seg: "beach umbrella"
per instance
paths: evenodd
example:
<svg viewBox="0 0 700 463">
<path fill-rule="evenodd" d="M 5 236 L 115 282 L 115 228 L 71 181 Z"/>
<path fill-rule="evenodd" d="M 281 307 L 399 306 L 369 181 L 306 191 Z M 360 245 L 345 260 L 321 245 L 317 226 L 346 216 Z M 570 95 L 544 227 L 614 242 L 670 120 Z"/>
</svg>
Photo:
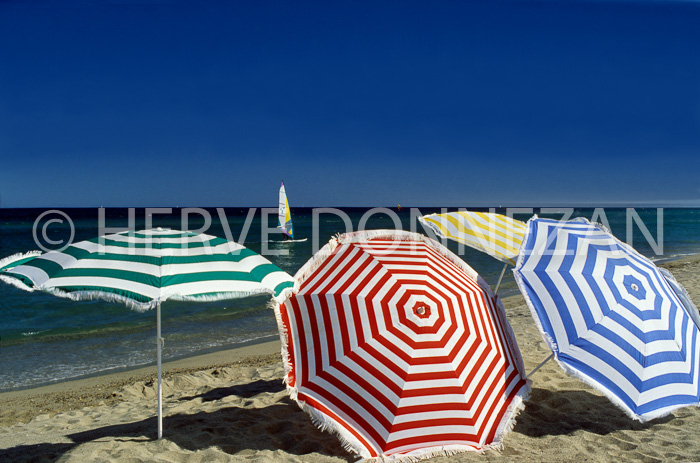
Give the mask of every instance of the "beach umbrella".
<svg viewBox="0 0 700 463">
<path fill-rule="evenodd" d="M 158 431 L 158 438 L 162 438 L 161 303 L 168 299 L 196 301 L 210 301 L 264 294 L 277 295 L 293 284 L 291 276 L 261 256 L 239 244 L 209 235 L 158 228 L 139 232 L 132 231 L 108 235 L 72 244 L 61 251 L 51 251 L 43 254 L 38 252 L 12 256 L 0 261 L 0 279 L 28 291 L 38 290 L 75 300 L 99 299 L 124 303 L 133 309 L 140 311 L 155 308 L 157 321 Z"/>
<path fill-rule="evenodd" d="M 525 230 L 525 223 L 504 215 L 493 213 L 461 211 L 428 215 L 418 218 L 422 223 L 441 237 L 450 239 L 482 251 L 503 262 L 504 266 L 494 292 L 497 293 L 507 265 L 515 265 Z"/>
<path fill-rule="evenodd" d="M 600 391 L 633 418 L 645 421 L 666 415 L 680 407 L 700 404 L 700 352 L 698 311 L 682 287 L 669 272 L 658 268 L 649 260 L 613 236 L 600 225 L 590 223 L 584 219 L 563 222 L 535 217 L 528 222 L 524 241 L 514 273 L 518 285 L 546 342 L 560 366 L 568 373 Z"/>
<path fill-rule="evenodd" d="M 500 302 L 474 270 L 438 242 L 419 234 L 390 230 L 348 233 L 330 241 L 296 274 L 294 288 L 283 291 L 275 309 L 280 331 L 288 392 L 320 428 L 336 433 L 347 448 L 366 458 L 412 459 L 499 446 L 504 434 L 514 425 L 514 418 L 529 390 L 520 353 Z"/>
</svg>

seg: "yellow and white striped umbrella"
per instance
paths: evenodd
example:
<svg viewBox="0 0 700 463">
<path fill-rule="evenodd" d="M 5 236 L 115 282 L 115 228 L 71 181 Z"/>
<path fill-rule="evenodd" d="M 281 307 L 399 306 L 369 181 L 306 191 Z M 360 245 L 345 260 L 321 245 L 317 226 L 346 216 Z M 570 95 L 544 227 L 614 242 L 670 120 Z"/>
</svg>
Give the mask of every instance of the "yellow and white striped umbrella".
<svg viewBox="0 0 700 463">
<path fill-rule="evenodd" d="M 432 214 L 421 217 L 419 220 L 442 237 L 451 239 L 482 251 L 510 265 L 515 265 L 526 227 L 525 223 L 500 214 L 464 211 L 439 214 Z"/>
</svg>

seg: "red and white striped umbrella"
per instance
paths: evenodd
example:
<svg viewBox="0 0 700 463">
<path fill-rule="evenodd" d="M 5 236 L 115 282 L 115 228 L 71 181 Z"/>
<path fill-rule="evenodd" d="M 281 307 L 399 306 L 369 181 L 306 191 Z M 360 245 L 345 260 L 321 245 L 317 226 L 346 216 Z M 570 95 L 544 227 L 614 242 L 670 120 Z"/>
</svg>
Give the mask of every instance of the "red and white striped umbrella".
<svg viewBox="0 0 700 463">
<path fill-rule="evenodd" d="M 503 436 L 513 425 L 513 420 L 529 390 L 520 353 L 501 304 L 477 273 L 442 245 L 422 235 L 394 230 L 379 230 L 346 234 L 330 241 L 296 274 L 294 286 L 280 296 L 276 308 L 286 372 L 285 380 L 291 397 L 310 415 L 319 427 L 335 432 L 348 449 L 366 458 L 420 458 L 499 446 Z"/>
</svg>

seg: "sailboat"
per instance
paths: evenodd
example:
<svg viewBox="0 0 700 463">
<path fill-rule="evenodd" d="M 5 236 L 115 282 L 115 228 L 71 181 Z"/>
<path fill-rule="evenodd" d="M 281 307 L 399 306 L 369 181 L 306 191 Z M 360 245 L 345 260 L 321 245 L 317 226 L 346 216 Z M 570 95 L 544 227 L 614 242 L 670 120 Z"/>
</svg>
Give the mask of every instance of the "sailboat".
<svg viewBox="0 0 700 463">
<path fill-rule="evenodd" d="M 279 191 L 279 209 L 278 211 L 279 223 L 278 227 L 286 237 L 284 242 L 299 242 L 306 241 L 306 238 L 298 240 L 294 240 L 294 236 L 291 215 L 288 201 L 283 181 Z"/>
</svg>

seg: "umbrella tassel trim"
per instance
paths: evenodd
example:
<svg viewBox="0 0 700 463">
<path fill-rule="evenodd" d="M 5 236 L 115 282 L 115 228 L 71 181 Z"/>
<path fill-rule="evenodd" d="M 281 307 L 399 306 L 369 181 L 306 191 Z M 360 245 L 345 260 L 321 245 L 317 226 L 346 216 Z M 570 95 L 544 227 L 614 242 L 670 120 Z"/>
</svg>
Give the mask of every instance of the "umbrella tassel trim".
<svg viewBox="0 0 700 463">
<path fill-rule="evenodd" d="M 321 412 L 311 407 L 301 400 L 294 398 L 295 402 L 299 405 L 302 410 L 310 416 L 313 424 L 323 432 L 327 432 L 336 436 L 345 450 L 361 457 L 357 462 L 362 463 L 395 462 L 407 462 L 411 463 L 420 461 L 439 456 L 449 456 L 468 451 L 480 453 L 493 448 L 498 449 L 502 448 L 501 443 L 488 445 L 478 449 L 473 447 L 458 444 L 439 447 L 427 448 L 421 449 L 419 454 L 383 454 L 373 457 L 368 455 L 365 446 L 352 437 L 345 428 L 340 426 Z M 516 409 L 519 411 L 524 405 Z"/>
<path fill-rule="evenodd" d="M 555 359 L 561 368 L 570 376 L 588 385 L 601 393 L 628 417 L 639 422 L 644 423 L 667 416 L 671 414 L 678 409 L 690 406 L 700 407 L 700 404 L 678 404 L 664 408 L 642 415 L 638 415 L 632 410 L 618 397 L 613 394 L 608 393 L 607 389 L 602 386 L 595 380 L 571 368 L 561 361 L 555 356 Z"/>
<path fill-rule="evenodd" d="M 425 454 L 422 449 L 420 454 L 416 455 L 408 454 L 401 454 L 383 455 L 373 458 L 367 458 L 360 461 L 362 462 L 404 462 L 413 463 L 436 457 L 450 456 L 469 451 L 480 454 L 489 449 L 486 448 L 477 449 L 469 446 L 451 445 L 449 446 L 437 447 L 425 449 Z"/>
<path fill-rule="evenodd" d="M 63 291 L 57 288 L 47 288 L 39 287 L 38 289 L 58 297 L 66 298 L 75 301 L 96 300 L 100 300 L 125 304 L 129 308 L 138 312 L 144 312 L 153 309 L 157 304 L 157 300 L 153 300 L 148 302 L 137 302 L 127 296 L 109 292 L 94 290 L 96 291 L 85 291 L 69 292 Z"/>
<path fill-rule="evenodd" d="M 281 342 L 281 353 L 285 372 L 283 380 L 290 398 L 300 404 L 297 399 L 298 393 L 297 388 L 289 386 L 289 375 L 292 370 L 292 366 L 289 351 L 289 336 L 281 316 L 280 305 L 293 295 L 298 293 L 300 282 L 304 281 L 331 255 L 338 245 L 339 234 L 325 245 L 308 261 L 298 270 L 294 276 L 294 285 L 290 288 L 286 288 L 277 296 L 270 301 L 269 306 L 273 311 L 276 319 Z"/>
<path fill-rule="evenodd" d="M 292 369 L 291 361 L 289 353 L 289 337 L 288 332 L 284 324 L 280 310 L 280 304 L 277 299 L 273 298 L 268 304 L 268 307 L 273 310 L 277 324 L 281 342 L 281 354 L 285 371 L 283 381 L 287 388 L 288 394 L 292 400 L 297 401 L 298 389 L 289 385 L 289 374 Z M 292 287 L 284 290 L 286 291 L 291 291 Z"/>
<path fill-rule="evenodd" d="M 668 412 L 653 418 L 645 418 L 636 414 L 617 397 L 613 394 L 609 394 L 606 389 L 599 385 L 598 382 L 580 372 L 573 369 L 561 361 L 555 355 L 555 359 L 558 364 L 564 371 L 568 375 L 588 385 L 601 393 L 619 409 L 625 413 L 625 415 L 632 419 L 639 421 L 643 423 L 658 417 L 665 416 L 671 412 Z"/>
<path fill-rule="evenodd" d="M 0 269 L 8 267 L 3 270 L 9 270 L 21 264 L 20 261 L 36 257 L 43 253 L 40 251 L 30 251 L 25 253 L 17 253 L 7 257 L 0 259 Z M 19 278 L 13 275 L 4 275 L 0 272 L 0 281 L 2 281 L 18 288 L 30 292 L 34 292 L 35 288 L 26 284 Z M 17 262 L 17 265 L 11 265 L 16 262 Z"/>
<path fill-rule="evenodd" d="M 503 450 L 503 443 L 502 443 L 504 436 L 514 429 L 517 417 L 525 407 L 525 401 L 530 397 L 531 384 L 531 380 L 526 380 L 526 384 L 518 395 L 514 397 L 511 403 L 507 408 L 505 414 L 508 418 L 500 423 L 494 437 L 494 443 L 483 448 L 485 449 L 490 449 Z"/>
<path fill-rule="evenodd" d="M 0 274 L 0 280 L 10 285 L 25 291 L 31 292 L 35 291 L 35 288 L 28 286 L 18 279 L 10 276 Z"/>
<path fill-rule="evenodd" d="M 522 392 L 515 396 L 504 414 L 509 418 L 501 423 L 496 431 L 493 443 L 479 448 L 461 445 L 456 445 L 421 449 L 419 454 L 402 454 L 380 455 L 376 457 L 371 457 L 366 454 L 365 446 L 350 436 L 346 429 L 317 410 L 309 406 L 306 402 L 298 399 L 298 390 L 287 385 L 287 389 L 291 399 L 295 401 L 302 410 L 309 415 L 314 425 L 323 432 L 327 432 L 336 436 L 345 450 L 360 456 L 359 462 L 416 462 L 439 456 L 449 456 L 468 451 L 480 453 L 490 450 L 503 450 L 502 441 L 505 435 L 515 427 L 517 417 L 525 407 L 525 402 L 530 396 L 530 387 L 523 388 L 526 392 Z M 528 386 L 532 383 L 528 380 Z"/>
<path fill-rule="evenodd" d="M 351 453 L 358 454 L 361 458 L 360 462 L 369 461 L 377 460 L 368 455 L 364 445 L 350 435 L 345 428 L 340 426 L 325 415 L 319 411 L 311 407 L 304 401 L 297 398 L 296 394 L 292 398 L 305 413 L 309 415 L 314 425 L 323 432 L 327 432 L 337 437 L 345 450 Z M 288 387 L 288 390 L 293 389 Z"/>
<path fill-rule="evenodd" d="M 240 298 L 265 295 L 271 295 L 271 291 L 266 289 L 262 289 L 258 291 L 226 291 L 208 294 L 190 295 L 175 295 L 171 297 L 159 299 L 163 302 L 168 299 L 180 301 L 187 301 L 210 302 Z"/>
<path fill-rule="evenodd" d="M 0 268 L 7 266 L 13 262 L 19 260 L 38 256 L 43 253 L 40 251 L 30 251 L 25 253 L 17 253 L 13 255 L 0 259 Z"/>
</svg>

